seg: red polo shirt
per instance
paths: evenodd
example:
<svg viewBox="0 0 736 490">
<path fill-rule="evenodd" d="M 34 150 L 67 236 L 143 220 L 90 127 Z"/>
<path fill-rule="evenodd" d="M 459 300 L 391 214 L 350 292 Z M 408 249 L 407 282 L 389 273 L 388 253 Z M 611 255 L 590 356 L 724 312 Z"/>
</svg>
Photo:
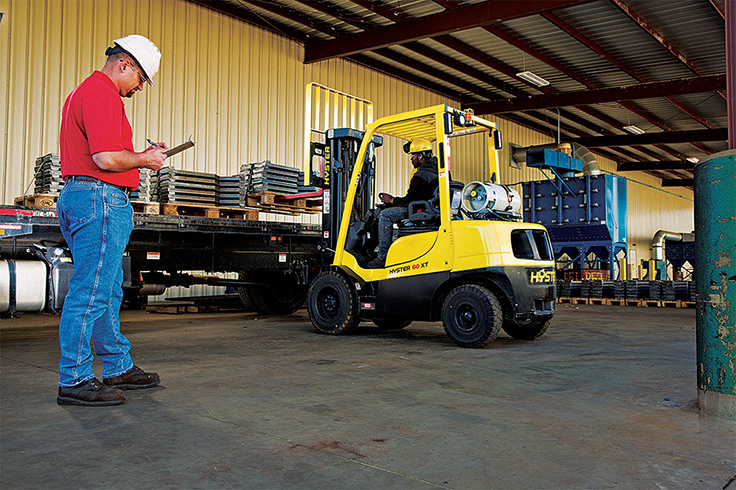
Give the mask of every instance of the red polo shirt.
<svg viewBox="0 0 736 490">
<path fill-rule="evenodd" d="M 60 136 L 60 162 L 63 177 L 78 175 L 90 176 L 105 182 L 134 190 L 139 184 L 139 173 L 137 169 L 120 172 L 106 171 L 98 167 L 93 160 L 92 155 L 99 152 L 128 150 L 133 152 L 132 129 L 126 115 L 122 99 L 112 80 L 105 74 L 99 71 L 95 71 L 80 84 L 67 98 L 63 107 Z"/>
</svg>

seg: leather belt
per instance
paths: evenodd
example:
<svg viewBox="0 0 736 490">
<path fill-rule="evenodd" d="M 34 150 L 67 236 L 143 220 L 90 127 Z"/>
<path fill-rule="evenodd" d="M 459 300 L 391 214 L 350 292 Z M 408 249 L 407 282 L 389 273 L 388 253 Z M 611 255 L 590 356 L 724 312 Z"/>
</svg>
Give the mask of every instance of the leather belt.
<svg viewBox="0 0 736 490">
<path fill-rule="evenodd" d="M 116 188 L 124 192 L 126 196 L 130 196 L 130 189 L 127 187 L 120 186 L 99 180 L 99 179 L 93 177 L 81 175 L 76 175 L 74 176 L 69 176 L 64 179 L 66 184 L 67 183 L 74 180 L 81 181 L 99 183 L 111 186 Z"/>
</svg>

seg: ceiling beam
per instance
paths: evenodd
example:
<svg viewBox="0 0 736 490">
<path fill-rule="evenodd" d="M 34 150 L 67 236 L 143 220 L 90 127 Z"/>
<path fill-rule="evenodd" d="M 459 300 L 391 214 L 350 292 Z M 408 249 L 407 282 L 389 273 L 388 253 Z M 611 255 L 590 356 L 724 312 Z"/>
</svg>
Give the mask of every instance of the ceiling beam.
<svg viewBox="0 0 736 490">
<path fill-rule="evenodd" d="M 693 170 L 694 164 L 685 160 L 675 160 L 671 161 L 659 161 L 637 162 L 619 162 L 617 165 L 617 171 L 623 172 L 628 171 L 662 170 Z"/>
<path fill-rule="evenodd" d="M 547 13 L 542 15 L 549 21 L 564 31 L 584 45 L 639 82 L 646 82 L 646 77 L 613 55 L 584 34 L 577 28 L 569 24 L 553 13 Z M 691 108 L 671 97 L 664 96 L 668 101 L 704 126 L 713 129 L 714 126 L 694 112 Z M 673 130 L 661 122 L 657 124 L 653 121 L 649 121 L 664 129 Z M 704 151 L 706 149 L 698 148 Z"/>
<path fill-rule="evenodd" d="M 727 133 L 727 129 L 708 129 L 706 130 L 681 131 L 650 133 L 638 135 L 621 135 L 579 138 L 568 141 L 588 147 L 623 146 L 659 144 L 686 143 L 709 141 L 726 141 L 728 137 Z"/>
<path fill-rule="evenodd" d="M 395 22 L 400 22 L 406 19 L 406 16 L 399 10 L 386 7 L 374 0 L 350 0 L 355 4 Z"/>
<path fill-rule="evenodd" d="M 589 1 L 590 0 L 526 0 L 522 2 L 515 0 L 496 0 L 492 2 L 483 2 L 422 17 L 409 19 L 402 22 L 400 29 L 390 26 L 341 37 L 333 40 L 311 43 L 305 47 L 305 60 L 307 64 L 379 48 L 449 33 L 550 11 L 556 9 Z"/>
<path fill-rule="evenodd" d="M 662 187 L 694 187 L 694 179 L 687 179 L 683 178 L 681 179 L 662 179 L 661 184 Z"/>
<path fill-rule="evenodd" d="M 363 54 L 357 54 L 346 57 L 347 61 L 348 60 L 389 75 L 425 89 L 455 100 L 460 100 L 462 94 L 447 87 L 433 82 L 408 72 L 395 67 L 394 66 L 367 56 Z"/>
<path fill-rule="evenodd" d="M 272 20 L 268 20 L 257 14 L 251 9 L 224 2 L 220 0 L 188 0 L 193 3 L 251 24 L 281 35 L 301 42 L 305 44 L 310 38 L 304 33 L 293 28 Z"/>
<path fill-rule="evenodd" d="M 583 104 L 596 104 L 640 99 L 657 98 L 667 95 L 678 95 L 726 90 L 726 74 L 718 74 L 657 82 L 647 82 L 614 88 L 594 89 L 574 92 L 516 97 L 512 99 L 499 100 L 477 103 L 470 106 L 477 113 L 487 114 L 525 110 L 572 106 Z"/>
</svg>

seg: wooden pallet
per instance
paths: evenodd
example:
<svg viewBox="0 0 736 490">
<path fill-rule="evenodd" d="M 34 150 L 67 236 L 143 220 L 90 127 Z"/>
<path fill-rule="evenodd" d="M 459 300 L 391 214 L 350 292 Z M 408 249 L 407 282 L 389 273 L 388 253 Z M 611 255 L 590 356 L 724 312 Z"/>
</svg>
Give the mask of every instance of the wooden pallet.
<svg viewBox="0 0 736 490">
<path fill-rule="evenodd" d="M 271 193 L 260 193 L 247 195 L 247 206 L 257 208 L 263 212 L 269 212 L 279 214 L 287 214 L 291 215 L 306 214 L 312 214 L 321 212 L 321 199 L 290 199 L 283 196 Z"/>
<path fill-rule="evenodd" d="M 680 300 L 680 307 L 683 308 L 696 308 L 696 302 L 687 301 L 683 300 Z"/>
<path fill-rule="evenodd" d="M 641 299 L 639 300 L 638 301 L 638 306 L 641 307 L 662 307 L 661 303 L 663 303 L 659 300 L 653 300 Z"/>
<path fill-rule="evenodd" d="M 152 304 L 146 305 L 145 310 L 151 313 L 168 314 L 206 313 L 209 312 L 215 312 L 219 311 L 219 307 L 212 305 L 199 305 L 192 303 L 181 303 L 177 304 L 168 303 L 164 304 Z"/>
<path fill-rule="evenodd" d="M 253 209 L 222 207 L 203 205 L 189 204 L 161 203 L 161 214 L 171 216 L 195 216 L 211 218 L 219 218 L 236 219 L 257 221 L 259 218 L 259 211 Z"/>
<path fill-rule="evenodd" d="M 603 305 L 607 304 L 605 302 L 606 300 L 602 298 L 588 298 L 588 304 L 595 305 Z"/>
<path fill-rule="evenodd" d="M 571 304 L 580 305 L 585 305 L 589 304 L 589 298 L 581 298 L 577 297 L 575 298 L 571 298 Z"/>
<path fill-rule="evenodd" d="M 135 201 L 131 201 L 131 205 L 135 213 L 150 215 L 156 215 L 160 214 L 160 203 L 156 202 Z"/>
<path fill-rule="evenodd" d="M 31 195 L 19 196 L 14 199 L 14 205 L 19 206 L 43 208 L 55 208 L 58 195 L 56 194 L 33 194 Z"/>
<path fill-rule="evenodd" d="M 665 300 L 661 301 L 661 307 L 670 308 L 680 308 L 681 306 L 681 301 L 677 300 L 672 300 L 664 301 Z"/>
<path fill-rule="evenodd" d="M 572 304 L 572 298 L 568 297 L 558 297 L 556 302 L 559 304 Z"/>
<path fill-rule="evenodd" d="M 617 299 L 609 298 L 604 300 L 604 304 L 612 306 L 626 306 L 626 300 L 622 299 Z"/>
<path fill-rule="evenodd" d="M 625 301 L 624 299 L 625 305 L 625 306 L 629 306 L 638 307 L 639 305 L 639 300 L 633 299 L 626 299 Z"/>
</svg>

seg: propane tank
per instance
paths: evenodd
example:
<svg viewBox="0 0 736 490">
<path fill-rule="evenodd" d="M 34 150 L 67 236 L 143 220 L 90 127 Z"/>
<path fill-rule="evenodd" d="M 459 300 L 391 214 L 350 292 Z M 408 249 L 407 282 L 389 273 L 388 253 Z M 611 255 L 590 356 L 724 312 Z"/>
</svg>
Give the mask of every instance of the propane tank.
<svg viewBox="0 0 736 490">
<path fill-rule="evenodd" d="M 492 212 L 516 215 L 520 215 L 521 205 L 522 201 L 518 192 L 510 187 L 491 183 L 474 181 L 465 186 L 462 193 L 462 205 L 465 210 L 472 214 L 484 214 Z"/>
<path fill-rule="evenodd" d="M 0 313 L 7 313 L 12 316 L 17 312 L 41 312 L 46 305 L 47 279 L 47 268 L 44 262 L 33 260 L 14 260 L 0 260 Z"/>
</svg>

